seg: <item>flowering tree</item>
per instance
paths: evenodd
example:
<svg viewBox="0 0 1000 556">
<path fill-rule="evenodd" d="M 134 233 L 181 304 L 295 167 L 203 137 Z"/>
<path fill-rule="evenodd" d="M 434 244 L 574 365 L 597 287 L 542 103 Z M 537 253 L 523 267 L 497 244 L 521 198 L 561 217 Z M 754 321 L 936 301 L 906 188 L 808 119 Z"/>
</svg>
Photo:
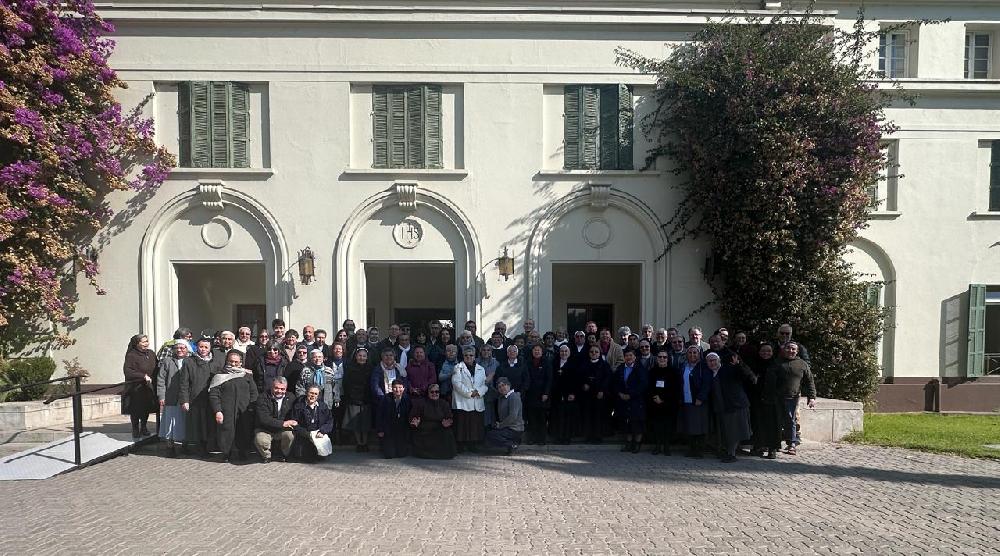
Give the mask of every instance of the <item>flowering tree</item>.
<svg viewBox="0 0 1000 556">
<path fill-rule="evenodd" d="M 647 166 L 663 155 L 673 160 L 684 198 L 666 225 L 673 245 L 690 237 L 707 237 L 712 245 L 714 271 L 709 276 L 725 321 L 758 340 L 771 339 L 779 324 L 792 323 L 796 338 L 808 346 L 821 395 L 858 400 L 867 399 L 877 388 L 879 373 L 876 348 L 883 330 L 884 310 L 866 301 L 866 285 L 843 259 L 846 247 L 866 224 L 873 187 L 886 160 L 879 143 L 883 136 L 895 131 L 883 114 L 893 96 L 879 91 L 868 57 L 874 34 L 864 30 L 862 16 L 851 33 L 833 30 L 809 11 L 805 16 L 745 17 L 709 24 L 663 61 L 619 49 L 619 63 L 658 75 L 660 87 L 655 91 L 656 111 L 641 125 L 656 146 L 648 153 Z"/>
<path fill-rule="evenodd" d="M 51 322 L 56 339 L 69 341 L 59 327 L 72 316 L 72 298 L 62 284 L 78 264 L 96 289 L 97 262 L 83 255 L 84 247 L 111 215 L 105 200 L 108 193 L 117 190 L 140 190 L 161 185 L 175 161 L 172 155 L 154 143 L 152 120 L 142 118 L 138 107 L 125 115 L 112 93 L 127 86 L 107 64 L 115 42 L 102 37 L 114 29 L 96 14 L 91 0 L 0 0 L 0 351 L 16 349 L 12 343 L 39 322 Z"/>
</svg>

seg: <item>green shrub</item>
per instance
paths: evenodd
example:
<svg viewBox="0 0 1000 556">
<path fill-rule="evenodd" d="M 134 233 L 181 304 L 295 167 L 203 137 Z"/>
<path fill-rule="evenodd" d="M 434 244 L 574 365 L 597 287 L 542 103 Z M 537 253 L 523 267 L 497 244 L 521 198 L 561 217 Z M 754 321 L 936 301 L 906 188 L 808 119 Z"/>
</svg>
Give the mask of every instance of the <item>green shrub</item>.
<svg viewBox="0 0 1000 556">
<path fill-rule="evenodd" d="M 45 381 L 51 379 L 55 371 L 56 365 L 55 361 L 49 357 L 32 357 L 0 361 L 0 390 L 11 386 Z M 27 401 L 40 399 L 48 388 L 47 384 L 0 393 L 0 402 L 11 401 Z"/>
</svg>

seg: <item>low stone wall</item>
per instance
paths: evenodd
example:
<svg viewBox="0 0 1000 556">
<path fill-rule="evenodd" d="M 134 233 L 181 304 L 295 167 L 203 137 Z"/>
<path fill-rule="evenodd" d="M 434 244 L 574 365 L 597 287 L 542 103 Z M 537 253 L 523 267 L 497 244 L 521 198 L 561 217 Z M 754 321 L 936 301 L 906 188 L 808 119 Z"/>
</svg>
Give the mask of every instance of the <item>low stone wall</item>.
<svg viewBox="0 0 1000 556">
<path fill-rule="evenodd" d="M 0 431 L 8 432 L 29 430 L 73 423 L 72 398 L 55 401 L 47 405 L 40 401 L 0 403 Z M 121 414 L 120 395 L 82 395 L 82 412 L 84 423 L 90 420 Z"/>
<path fill-rule="evenodd" d="M 816 405 L 814 409 L 809 409 L 807 405 L 807 399 L 802 397 L 799 404 L 800 414 L 800 435 L 804 440 L 816 442 L 832 442 L 839 441 L 851 432 L 863 430 L 863 404 L 859 402 L 821 398 L 816 399 Z"/>
</svg>

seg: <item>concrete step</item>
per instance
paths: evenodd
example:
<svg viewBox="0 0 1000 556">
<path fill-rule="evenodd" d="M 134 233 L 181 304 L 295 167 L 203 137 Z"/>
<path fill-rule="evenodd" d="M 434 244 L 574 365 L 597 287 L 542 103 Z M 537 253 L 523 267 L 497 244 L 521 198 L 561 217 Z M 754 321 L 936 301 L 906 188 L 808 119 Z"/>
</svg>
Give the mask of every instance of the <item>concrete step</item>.
<svg viewBox="0 0 1000 556">
<path fill-rule="evenodd" d="M 73 425 L 69 423 L 27 430 L 7 431 L 0 431 L 0 447 L 12 443 L 20 444 L 43 443 L 51 442 L 73 434 Z M 124 434 L 131 436 L 131 426 L 129 416 L 125 415 L 115 415 L 104 418 L 83 421 L 83 431 L 97 432 L 116 436 Z M 151 425 L 155 427 L 155 420 L 151 420 Z"/>
</svg>

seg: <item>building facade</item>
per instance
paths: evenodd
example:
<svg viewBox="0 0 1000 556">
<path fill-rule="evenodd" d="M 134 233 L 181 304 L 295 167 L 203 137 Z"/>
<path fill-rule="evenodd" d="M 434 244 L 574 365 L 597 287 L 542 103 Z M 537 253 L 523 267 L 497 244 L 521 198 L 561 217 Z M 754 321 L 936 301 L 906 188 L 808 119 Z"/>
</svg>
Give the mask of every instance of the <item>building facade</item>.
<svg viewBox="0 0 1000 556">
<path fill-rule="evenodd" d="M 159 343 L 181 325 L 197 330 L 265 326 L 277 316 L 296 329 L 307 323 L 332 330 L 348 316 L 361 325 L 477 320 L 482 331 L 501 319 L 516 331 L 530 317 L 544 331 L 597 319 L 601 324 L 718 327 L 721 319 L 710 309 L 687 318 L 712 296 L 703 278 L 708 246 L 692 240 L 667 251 L 663 226 L 679 200 L 663 160 L 643 171 L 648 143 L 635 123 L 648 111 L 655 78 L 615 65 L 616 46 L 663 58 L 711 17 L 724 17 L 730 1 L 370 2 L 136 2 L 100 4 L 103 15 L 117 26 L 114 66 L 130 87 L 120 98 L 126 107 L 150 97 L 143 110 L 155 120 L 157 140 L 179 154 L 179 166 L 161 189 L 146 195 L 113 197 L 116 219 L 100 234 L 103 298 L 81 288 L 78 311 L 87 318 L 67 356 L 78 356 L 101 384 L 118 381 L 118 354 L 130 334 L 141 330 Z M 886 141 L 891 160 L 870 225 L 848 254 L 860 270 L 885 285 L 873 291 L 873 300 L 890 308 L 887 333 L 880 350 L 886 383 L 880 394 L 887 408 L 948 404 L 959 394 L 990 410 L 1000 407 L 1000 384 L 987 377 L 1000 353 L 1000 197 L 1000 171 L 991 174 L 991 161 L 1000 159 L 1000 73 L 992 62 L 1000 36 L 1000 7 L 993 1 L 866 2 L 871 28 L 919 18 L 950 18 L 950 22 L 886 33 L 874 64 L 922 95 L 916 106 L 891 107 L 889 114 L 901 130 Z M 823 2 L 818 6 L 831 25 L 851 27 L 857 2 Z M 315 276 L 304 284 L 297 264 L 307 250 L 315 256 Z M 506 250 L 515 260 L 513 277 L 500 278 L 495 262 Z M 769 14 L 781 9 L 780 2 L 747 2 L 745 8 Z"/>
</svg>

